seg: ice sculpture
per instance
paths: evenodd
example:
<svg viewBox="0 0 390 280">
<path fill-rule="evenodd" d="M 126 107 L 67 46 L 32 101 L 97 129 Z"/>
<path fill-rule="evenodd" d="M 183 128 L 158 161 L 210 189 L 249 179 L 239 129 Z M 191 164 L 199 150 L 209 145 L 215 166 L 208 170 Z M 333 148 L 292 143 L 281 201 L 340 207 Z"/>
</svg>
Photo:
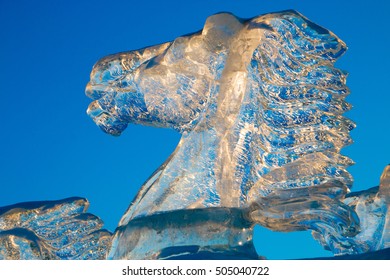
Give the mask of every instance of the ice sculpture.
<svg viewBox="0 0 390 280">
<path fill-rule="evenodd" d="M 257 256 L 252 245 L 251 232 L 255 223 L 278 231 L 313 230 L 315 238 L 336 254 L 359 253 L 384 247 L 376 242 L 365 242 L 368 233 L 379 226 L 378 236 L 383 236 L 386 229 L 383 225 L 388 205 L 381 196 L 379 203 L 381 216 L 366 230 L 359 221 L 357 205 L 364 204 L 361 216 L 372 215 L 374 204 L 366 198 L 377 195 L 373 193 L 345 197 L 352 184 L 352 177 L 345 169 L 353 162 L 340 154 L 340 149 L 352 142 L 349 133 L 355 124 L 341 115 L 351 107 L 344 99 L 349 92 L 345 84 L 347 73 L 334 67 L 334 62 L 346 51 L 346 45 L 331 32 L 313 23 L 295 11 L 285 11 L 244 20 L 227 13 L 216 14 L 208 18 L 203 30 L 167 43 L 103 58 L 94 66 L 86 93 L 95 100 L 88 108 L 88 113 L 105 132 L 118 136 L 130 123 L 177 129 L 183 135 L 174 153 L 145 183 L 121 220 L 115 234 L 108 258 L 152 259 L 232 256 L 246 258 Z"/>
<path fill-rule="evenodd" d="M 178 38 L 171 42 L 134 51 L 120 53 L 103 58 L 94 65 L 86 92 L 93 100 L 88 109 L 88 114 L 107 133 L 118 136 L 130 123 L 177 129 L 183 135 L 175 151 L 157 171 L 146 181 L 122 218 L 112 240 L 110 233 L 100 230 L 102 224 L 98 218 L 84 213 L 85 200 L 74 200 L 58 202 L 53 205 L 17 206 L 0 209 L 0 258 L 85 258 L 134 259 L 259 259 L 252 241 L 252 233 L 255 223 L 279 231 L 312 230 L 314 238 L 336 255 L 357 254 L 384 249 L 390 247 L 389 205 L 390 201 L 390 166 L 384 171 L 379 188 L 356 193 L 349 193 L 353 177 L 345 170 L 353 162 L 339 151 L 352 142 L 349 133 L 355 124 L 341 115 L 351 107 L 344 99 L 349 92 L 345 84 L 347 73 L 334 67 L 334 63 L 346 50 L 346 45 L 331 32 L 315 24 L 295 11 L 284 11 L 242 20 L 229 13 L 219 13 L 208 18 L 202 31 Z M 69 225 L 69 231 L 61 231 L 62 225 Z"/>
</svg>

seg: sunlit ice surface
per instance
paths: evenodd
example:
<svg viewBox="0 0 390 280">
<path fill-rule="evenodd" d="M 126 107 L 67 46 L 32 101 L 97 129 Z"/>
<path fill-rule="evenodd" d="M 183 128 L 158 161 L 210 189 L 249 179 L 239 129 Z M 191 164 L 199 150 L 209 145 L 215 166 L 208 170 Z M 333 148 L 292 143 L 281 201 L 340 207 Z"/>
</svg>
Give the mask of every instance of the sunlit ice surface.
<svg viewBox="0 0 390 280">
<path fill-rule="evenodd" d="M 352 143 L 350 132 L 356 125 L 342 114 L 352 108 L 344 99 L 350 92 L 346 85 L 347 72 L 334 67 L 334 63 L 346 50 L 346 45 L 333 33 L 315 24 L 295 11 L 285 11 L 242 20 L 229 13 L 216 14 L 208 18 L 202 30 L 163 44 L 108 56 L 98 61 L 93 68 L 86 92 L 93 100 L 88 109 L 88 114 L 103 131 L 118 137 L 130 123 L 175 129 L 183 135 L 175 151 L 157 171 L 146 181 L 122 218 L 112 240 L 109 233 L 97 238 L 94 244 L 108 259 L 141 259 L 214 258 L 249 259 L 259 258 L 253 246 L 252 231 L 255 224 L 277 231 L 311 230 L 315 239 L 336 255 L 365 253 L 389 247 L 389 198 L 388 167 L 385 171 L 379 187 L 358 193 L 349 193 L 353 180 L 346 168 L 354 163 L 339 152 L 343 147 Z M 29 246 L 15 244 L 14 233 L 0 226 L 4 258 L 40 258 Z M 50 228 L 53 235 L 63 236 L 58 225 L 65 222 L 78 226 L 80 219 L 67 221 L 68 216 L 55 211 L 51 215 L 55 225 L 40 225 L 43 230 Z M 87 258 L 81 253 L 64 255 L 61 248 L 79 248 L 73 243 L 61 242 L 57 249 L 42 254 L 47 258 Z M 40 228 L 31 223 L 17 226 L 33 233 L 40 242 L 49 243 L 49 237 L 38 234 Z M 23 215 L 7 211 L 7 215 L 17 220 Z M 89 237 L 90 231 L 83 236 L 75 234 L 81 241 Z M 95 251 L 90 242 L 81 247 Z M 97 217 L 87 217 L 84 222 L 95 221 Z M 102 254 L 97 254 L 89 258 L 101 258 Z"/>
</svg>

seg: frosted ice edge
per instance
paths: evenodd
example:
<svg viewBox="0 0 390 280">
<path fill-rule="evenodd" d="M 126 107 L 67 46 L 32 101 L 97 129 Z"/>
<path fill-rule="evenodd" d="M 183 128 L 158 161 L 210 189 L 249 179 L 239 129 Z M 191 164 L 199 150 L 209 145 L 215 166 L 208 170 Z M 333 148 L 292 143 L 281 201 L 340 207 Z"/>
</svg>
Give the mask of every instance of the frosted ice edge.
<svg viewBox="0 0 390 280">
<path fill-rule="evenodd" d="M 103 223 L 99 218 L 89 213 L 85 213 L 89 205 L 88 200 L 81 198 L 69 198 L 56 201 L 29 202 L 21 203 L 4 207 L 0 207 L 0 259 L 105 259 L 107 249 L 110 245 L 112 235 L 109 231 L 102 229 Z"/>
</svg>

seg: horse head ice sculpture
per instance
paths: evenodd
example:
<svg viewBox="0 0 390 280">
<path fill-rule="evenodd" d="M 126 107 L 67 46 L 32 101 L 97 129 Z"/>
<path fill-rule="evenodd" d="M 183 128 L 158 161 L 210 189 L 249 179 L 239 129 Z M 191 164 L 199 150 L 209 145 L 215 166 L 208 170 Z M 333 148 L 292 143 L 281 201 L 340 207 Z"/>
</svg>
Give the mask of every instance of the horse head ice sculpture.
<svg viewBox="0 0 390 280">
<path fill-rule="evenodd" d="M 339 151 L 352 142 L 349 133 L 355 124 L 341 115 L 351 107 L 344 99 L 349 92 L 345 84 L 347 73 L 334 67 L 334 62 L 346 51 L 346 45 L 331 32 L 313 23 L 295 11 L 284 11 L 244 20 L 227 13 L 216 14 L 208 18 L 203 30 L 176 39 L 172 42 L 104 57 L 94 66 L 86 92 L 93 100 L 88 109 L 88 114 L 107 133 L 119 135 L 130 123 L 177 129 L 183 135 L 175 151 L 157 171 L 146 181 L 122 218 L 114 235 L 102 229 L 103 222 L 95 216 L 85 213 L 89 203 L 84 199 L 74 198 L 54 202 L 26 203 L 0 208 L 0 258 L 11 259 L 96 259 L 100 258 L 119 259 L 254 259 L 258 258 L 252 242 L 252 231 L 255 224 L 279 231 L 312 230 L 314 237 L 327 249 L 337 254 L 358 254 L 390 247 L 390 166 L 385 169 L 379 187 L 356 193 L 349 193 L 353 177 L 345 170 L 353 162 Z"/>
<path fill-rule="evenodd" d="M 130 123 L 172 128 L 182 133 L 182 137 L 175 151 L 166 161 L 145 183 L 121 220 L 113 241 L 109 258 L 169 258 L 176 254 L 217 254 L 221 252 L 250 257 L 253 252 L 251 241 L 251 228 L 256 222 L 271 229 L 282 231 L 311 229 L 324 246 L 338 253 L 365 252 L 354 238 L 361 230 L 357 212 L 343 201 L 352 184 L 352 176 L 345 170 L 353 161 L 340 154 L 340 149 L 352 142 L 349 133 L 355 124 L 341 115 L 351 107 L 344 99 L 349 92 L 345 84 L 347 73 L 334 67 L 334 62 L 346 51 L 346 45 L 331 32 L 313 23 L 295 11 L 285 11 L 244 20 L 227 13 L 216 14 L 208 18 L 202 31 L 178 38 L 171 42 L 135 51 L 121 53 L 103 58 L 94 66 L 86 94 L 94 99 L 87 112 L 105 132 L 118 136 Z M 165 225 L 156 225 L 158 220 Z"/>
</svg>

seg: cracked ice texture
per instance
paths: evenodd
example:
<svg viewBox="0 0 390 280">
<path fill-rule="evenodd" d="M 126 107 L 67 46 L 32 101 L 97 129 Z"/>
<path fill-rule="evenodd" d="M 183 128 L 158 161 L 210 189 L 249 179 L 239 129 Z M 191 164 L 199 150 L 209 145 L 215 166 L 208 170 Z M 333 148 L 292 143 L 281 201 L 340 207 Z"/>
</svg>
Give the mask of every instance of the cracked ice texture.
<svg viewBox="0 0 390 280">
<path fill-rule="evenodd" d="M 315 24 L 294 10 L 260 16 L 245 20 L 226 13 L 209 16 L 202 31 L 174 39 L 174 41 L 134 51 L 120 53 L 103 58 L 94 65 L 86 92 L 93 100 L 87 112 L 101 129 L 113 135 L 119 135 L 130 123 L 177 129 L 183 135 L 175 151 L 166 161 L 144 184 L 120 222 L 122 228 L 133 220 L 161 213 L 186 209 L 221 208 L 237 208 L 245 210 L 249 221 L 279 231 L 304 230 L 311 229 L 319 234 L 314 236 L 327 248 L 338 254 L 363 252 L 374 248 L 360 249 L 358 242 L 352 238 L 360 232 L 359 219 L 354 207 L 343 201 L 353 181 L 346 168 L 354 162 L 339 153 L 342 148 L 352 143 L 349 133 L 356 125 L 342 114 L 351 108 L 345 99 L 349 92 L 346 83 L 347 73 L 334 67 L 334 63 L 346 50 L 346 45 L 333 33 Z M 121 239 L 119 230 L 113 243 Z"/>
</svg>

